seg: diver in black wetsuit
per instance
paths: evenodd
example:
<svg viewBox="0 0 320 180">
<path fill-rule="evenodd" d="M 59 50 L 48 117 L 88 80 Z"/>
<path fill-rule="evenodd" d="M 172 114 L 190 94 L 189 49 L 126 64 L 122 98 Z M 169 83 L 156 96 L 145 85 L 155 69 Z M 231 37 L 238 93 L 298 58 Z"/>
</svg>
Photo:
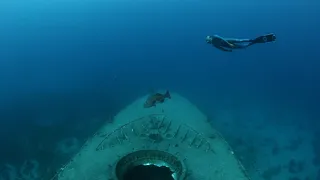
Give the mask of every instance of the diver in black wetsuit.
<svg viewBox="0 0 320 180">
<path fill-rule="evenodd" d="M 243 49 L 250 46 L 255 44 L 262 43 L 272 42 L 276 40 L 276 36 L 272 33 L 270 34 L 268 34 L 260 36 L 254 39 L 244 39 L 228 38 L 224 38 L 220 36 L 216 35 L 212 36 L 207 36 L 206 38 L 206 42 L 223 51 L 232 52 L 232 50 L 237 49 Z"/>
</svg>

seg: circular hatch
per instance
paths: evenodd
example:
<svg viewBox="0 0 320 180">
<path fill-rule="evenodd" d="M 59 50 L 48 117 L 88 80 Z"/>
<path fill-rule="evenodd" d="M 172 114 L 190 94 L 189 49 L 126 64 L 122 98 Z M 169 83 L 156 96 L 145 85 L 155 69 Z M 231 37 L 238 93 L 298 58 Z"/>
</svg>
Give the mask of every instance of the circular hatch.
<svg viewBox="0 0 320 180">
<path fill-rule="evenodd" d="M 115 175 L 117 180 L 182 180 L 186 175 L 186 170 L 185 166 L 182 161 L 180 161 L 178 157 L 164 151 L 154 150 L 139 150 L 141 151 L 136 151 L 129 154 L 121 158 L 116 165 L 115 170 Z"/>
</svg>

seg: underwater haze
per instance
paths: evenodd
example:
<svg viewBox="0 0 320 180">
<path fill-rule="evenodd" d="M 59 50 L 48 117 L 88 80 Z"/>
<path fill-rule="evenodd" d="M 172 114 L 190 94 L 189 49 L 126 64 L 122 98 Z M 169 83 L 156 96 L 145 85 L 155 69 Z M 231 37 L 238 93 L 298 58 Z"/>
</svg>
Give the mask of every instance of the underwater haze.
<svg viewBox="0 0 320 180">
<path fill-rule="evenodd" d="M 315 0 L 274 0 L 268 1 L 248 0 L 242 1 L 228 0 L 0 0 L 0 180 L 13 180 L 18 171 L 32 171 L 32 177 L 20 172 L 20 177 L 27 179 L 39 179 L 55 171 L 77 151 L 83 142 L 97 130 L 104 122 L 111 120 L 114 115 L 132 101 L 151 92 L 164 89 L 181 94 L 197 105 L 210 119 L 212 123 L 228 140 L 253 177 L 268 180 L 272 178 L 287 180 L 294 178 L 320 180 L 320 123 L 320 53 L 319 49 L 320 35 L 320 2 Z M 217 34 L 224 37 L 239 38 L 255 38 L 266 33 L 275 33 L 277 40 L 271 43 L 260 44 L 231 52 L 224 52 L 206 43 L 205 36 Z M 297 174 L 289 170 L 293 160 L 296 165 L 300 163 L 304 165 Z M 265 151 L 275 159 L 273 163 L 264 161 Z M 263 169 L 263 173 L 257 174 L 257 169 Z M 250 156 L 254 150 L 255 157 Z"/>
</svg>

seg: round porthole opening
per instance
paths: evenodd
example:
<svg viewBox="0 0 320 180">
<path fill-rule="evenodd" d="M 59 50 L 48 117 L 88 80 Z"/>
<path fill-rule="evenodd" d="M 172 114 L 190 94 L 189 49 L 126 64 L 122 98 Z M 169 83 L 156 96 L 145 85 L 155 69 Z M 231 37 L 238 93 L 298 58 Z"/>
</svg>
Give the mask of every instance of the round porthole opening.
<svg viewBox="0 0 320 180">
<path fill-rule="evenodd" d="M 136 166 L 132 167 L 134 168 L 129 169 L 125 172 L 123 176 L 123 180 L 174 180 L 173 176 L 173 173 L 168 167 L 164 166 L 159 167 L 154 165 L 140 165 Z"/>
<path fill-rule="evenodd" d="M 154 150 L 143 150 L 139 151 L 133 152 L 121 158 L 116 165 L 115 170 L 115 175 L 117 180 L 177 180 L 184 179 L 186 173 L 186 169 L 182 161 L 180 161 L 178 157 L 164 151 Z"/>
</svg>

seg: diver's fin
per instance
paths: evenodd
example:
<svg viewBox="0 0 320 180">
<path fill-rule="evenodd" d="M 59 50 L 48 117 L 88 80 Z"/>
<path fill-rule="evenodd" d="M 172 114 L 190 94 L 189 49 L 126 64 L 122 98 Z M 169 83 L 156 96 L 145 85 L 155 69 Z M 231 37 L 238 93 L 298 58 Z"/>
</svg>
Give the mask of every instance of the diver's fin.
<svg viewBox="0 0 320 180">
<path fill-rule="evenodd" d="M 272 42 L 276 40 L 276 38 L 275 34 L 271 33 L 269 34 L 268 34 L 260 36 L 253 40 L 253 43 L 263 43 Z"/>
</svg>

